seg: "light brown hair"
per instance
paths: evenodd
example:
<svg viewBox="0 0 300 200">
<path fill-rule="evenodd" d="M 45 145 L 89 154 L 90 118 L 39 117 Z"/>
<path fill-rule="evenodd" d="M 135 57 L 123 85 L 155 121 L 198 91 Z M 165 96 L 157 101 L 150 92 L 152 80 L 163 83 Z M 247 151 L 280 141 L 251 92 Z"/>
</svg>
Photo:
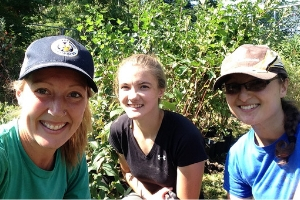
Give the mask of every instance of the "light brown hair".
<svg viewBox="0 0 300 200">
<path fill-rule="evenodd" d="M 114 90 L 115 88 L 115 93 L 118 94 L 118 88 L 119 80 L 118 78 L 120 69 L 124 66 L 126 65 L 137 66 L 148 71 L 157 79 L 158 83 L 158 87 L 163 89 L 167 87 L 166 77 L 161 64 L 158 60 L 155 55 L 141 54 L 134 54 L 129 57 L 125 58 L 119 65 L 119 67 L 117 71 L 117 75 L 115 81 L 115 85 Z"/>
</svg>

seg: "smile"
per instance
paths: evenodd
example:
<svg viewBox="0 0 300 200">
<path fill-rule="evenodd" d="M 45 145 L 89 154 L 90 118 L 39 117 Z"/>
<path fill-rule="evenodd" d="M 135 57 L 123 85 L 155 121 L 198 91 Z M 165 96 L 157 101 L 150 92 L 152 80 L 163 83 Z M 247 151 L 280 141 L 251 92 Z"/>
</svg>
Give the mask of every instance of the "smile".
<svg viewBox="0 0 300 200">
<path fill-rule="evenodd" d="M 143 106 L 143 104 L 128 104 L 129 107 L 134 108 L 139 108 Z"/>
<path fill-rule="evenodd" d="M 253 105 L 241 106 L 240 107 L 241 109 L 248 110 L 258 107 L 258 104 L 251 104 Z"/>
<path fill-rule="evenodd" d="M 44 121 L 41 121 L 42 124 L 46 127 L 51 130 L 55 130 L 55 131 L 60 129 L 64 127 L 67 123 L 65 123 L 57 125 L 53 125 L 48 123 Z"/>
</svg>

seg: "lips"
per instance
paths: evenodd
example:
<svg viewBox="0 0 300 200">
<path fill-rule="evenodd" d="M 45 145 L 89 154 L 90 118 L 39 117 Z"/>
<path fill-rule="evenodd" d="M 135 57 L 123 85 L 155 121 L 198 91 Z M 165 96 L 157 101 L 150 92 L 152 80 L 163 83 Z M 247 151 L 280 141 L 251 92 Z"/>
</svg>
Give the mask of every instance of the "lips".
<svg viewBox="0 0 300 200">
<path fill-rule="evenodd" d="M 53 125 L 55 124 L 51 124 L 47 122 L 43 121 L 40 122 L 47 128 L 54 131 L 62 129 L 67 123 L 63 123 L 57 124 Z"/>
</svg>

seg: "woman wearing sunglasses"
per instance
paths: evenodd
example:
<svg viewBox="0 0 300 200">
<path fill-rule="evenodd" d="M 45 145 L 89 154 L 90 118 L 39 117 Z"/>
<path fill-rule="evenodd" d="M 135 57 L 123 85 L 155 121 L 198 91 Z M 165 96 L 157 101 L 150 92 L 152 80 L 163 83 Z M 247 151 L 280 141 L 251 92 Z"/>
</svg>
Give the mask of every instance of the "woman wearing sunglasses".
<svg viewBox="0 0 300 200">
<path fill-rule="evenodd" d="M 273 51 L 267 46 L 245 44 L 236 49 L 233 53 L 225 58 L 221 66 L 221 75 L 217 80 L 214 86 L 214 90 L 221 89 L 224 91 L 229 108 L 233 115 L 246 124 L 252 127 L 247 134 L 243 135 L 231 148 L 227 156 L 224 175 L 224 187 L 228 194 L 228 199 L 243 199 L 247 198 L 262 199 L 292 199 L 300 179 L 300 145 L 297 139 L 299 130 L 299 112 L 295 106 L 290 102 L 282 98 L 286 96 L 288 85 L 288 75 L 277 53 Z"/>
</svg>

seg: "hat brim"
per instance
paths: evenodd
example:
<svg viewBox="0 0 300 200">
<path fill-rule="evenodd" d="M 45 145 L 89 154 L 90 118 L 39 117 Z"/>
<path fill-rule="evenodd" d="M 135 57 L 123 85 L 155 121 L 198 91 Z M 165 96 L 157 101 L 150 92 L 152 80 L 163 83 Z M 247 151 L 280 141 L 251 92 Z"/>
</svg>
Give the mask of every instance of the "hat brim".
<svg viewBox="0 0 300 200">
<path fill-rule="evenodd" d="M 85 76 L 87 80 L 88 86 L 92 88 L 92 89 L 96 94 L 98 91 L 98 89 L 94 81 L 93 80 L 85 71 L 78 67 L 74 65 L 63 62 L 55 62 L 51 63 L 47 62 L 49 63 L 44 63 L 30 67 L 30 69 L 20 75 L 19 80 L 23 79 L 24 77 L 33 72 L 40 69 L 51 67 L 55 67 L 68 68 L 73 69 L 79 72 Z"/>
<path fill-rule="evenodd" d="M 214 84 L 213 89 L 215 90 L 220 89 L 223 83 L 225 82 L 229 75 L 236 74 L 246 74 L 260 79 L 267 80 L 275 77 L 278 74 L 268 71 L 259 69 L 255 69 L 250 67 L 239 67 L 241 68 L 236 68 L 226 73 L 225 73 L 218 78 Z"/>
</svg>

